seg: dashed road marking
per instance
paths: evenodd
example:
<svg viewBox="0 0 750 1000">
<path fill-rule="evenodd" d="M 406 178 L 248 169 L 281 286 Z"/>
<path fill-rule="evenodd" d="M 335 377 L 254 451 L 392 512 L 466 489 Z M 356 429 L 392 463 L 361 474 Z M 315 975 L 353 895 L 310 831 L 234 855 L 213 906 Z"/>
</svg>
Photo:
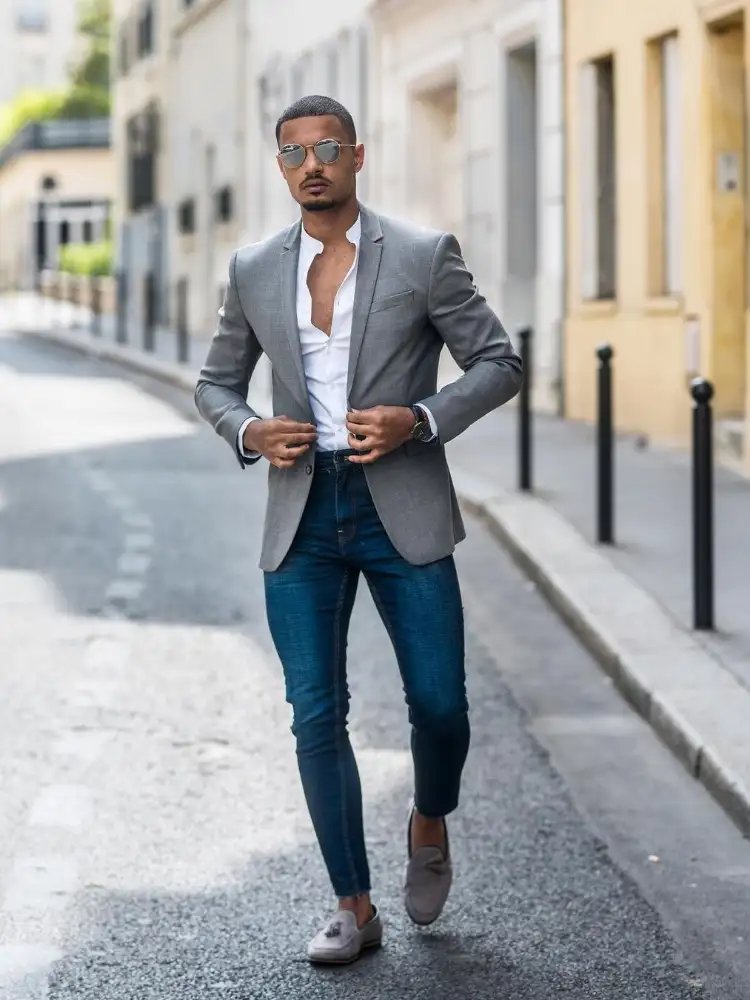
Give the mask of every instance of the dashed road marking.
<svg viewBox="0 0 750 1000">
<path fill-rule="evenodd" d="M 133 513 L 127 513 L 123 514 L 122 519 L 127 528 L 135 530 L 151 530 L 153 522 L 150 516 L 142 513 L 135 512 Z"/>
<path fill-rule="evenodd" d="M 144 587 L 144 583 L 142 579 L 132 578 L 115 579 L 107 588 L 105 595 L 105 599 L 107 603 L 118 602 L 125 602 L 137 599 L 141 594 Z"/>
<path fill-rule="evenodd" d="M 76 890 L 79 883 L 77 867 L 71 859 L 59 856 L 53 857 L 20 858 L 15 861 L 11 870 L 3 906 L 4 912 L 13 913 L 25 910 L 33 910 L 40 914 L 47 911 L 64 909 Z"/>
<path fill-rule="evenodd" d="M 91 791 L 86 786 L 58 784 L 47 787 L 39 793 L 30 810 L 29 825 L 34 826 L 56 827 L 74 830 L 79 829 L 90 822 L 93 811 Z"/>
<path fill-rule="evenodd" d="M 51 945 L 23 943 L 0 945 L 0 994 L 4 1000 L 46 1000 L 49 994 L 48 987 L 48 979 L 51 966 L 62 958 L 61 950 Z"/>
<path fill-rule="evenodd" d="M 135 577 L 142 576 L 148 569 L 151 563 L 151 556 L 146 553 L 126 552 L 118 558 L 117 568 L 118 574 L 124 577 Z"/>
<path fill-rule="evenodd" d="M 55 755 L 72 757 L 87 763 L 92 763 L 100 757 L 106 745 L 112 738 L 112 732 L 105 730 L 88 730 L 76 731 L 72 730 L 61 735 L 52 745 L 52 751 Z"/>
<path fill-rule="evenodd" d="M 136 531 L 132 531 L 127 534 L 125 538 L 125 548 L 134 552 L 149 551 L 153 546 L 154 538 L 152 532 Z"/>
</svg>

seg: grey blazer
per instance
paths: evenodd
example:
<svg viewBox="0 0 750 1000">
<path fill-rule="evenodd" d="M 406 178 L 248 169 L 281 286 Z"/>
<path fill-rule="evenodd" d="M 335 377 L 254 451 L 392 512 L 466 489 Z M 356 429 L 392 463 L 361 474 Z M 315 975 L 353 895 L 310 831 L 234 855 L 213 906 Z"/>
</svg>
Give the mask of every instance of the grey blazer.
<svg viewBox="0 0 750 1000">
<path fill-rule="evenodd" d="M 411 440 L 364 469 L 375 507 L 395 548 L 409 563 L 425 564 L 448 555 L 466 535 L 445 456 L 444 445 L 485 414 L 514 397 L 522 379 L 521 363 L 500 321 L 477 290 L 453 236 L 382 217 L 360 205 L 362 228 L 348 368 L 348 402 L 353 408 L 424 403 L 435 417 L 439 441 L 427 444 Z M 232 255 L 227 289 L 215 333 L 194 393 L 199 412 L 230 445 L 242 467 L 253 463 L 243 458 L 237 447 L 238 431 L 247 417 L 256 415 L 246 400 L 250 378 L 262 351 L 271 362 L 273 412 L 301 421 L 315 422 L 306 389 L 296 317 L 296 279 L 301 227 L 300 220 L 290 228 L 262 242 L 242 247 Z M 268 464 L 269 491 L 260 564 L 265 571 L 279 568 L 295 536 L 310 489 L 314 459 L 310 453 L 285 471 Z M 437 392 L 438 359 L 444 343 L 465 374 Z"/>
</svg>

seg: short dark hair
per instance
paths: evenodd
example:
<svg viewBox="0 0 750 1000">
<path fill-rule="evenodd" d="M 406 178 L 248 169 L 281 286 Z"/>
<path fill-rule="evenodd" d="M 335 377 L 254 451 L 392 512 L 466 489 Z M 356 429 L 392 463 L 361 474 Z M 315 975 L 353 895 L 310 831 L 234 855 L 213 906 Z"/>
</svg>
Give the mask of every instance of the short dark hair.
<svg viewBox="0 0 750 1000">
<path fill-rule="evenodd" d="M 286 108 L 278 120 L 276 126 L 276 141 L 279 145 L 281 128 L 285 122 L 305 117 L 334 116 L 341 122 L 347 135 L 351 142 L 356 144 L 357 140 L 355 123 L 349 111 L 338 102 L 330 97 L 318 95 L 310 95 L 299 99 Z"/>
</svg>

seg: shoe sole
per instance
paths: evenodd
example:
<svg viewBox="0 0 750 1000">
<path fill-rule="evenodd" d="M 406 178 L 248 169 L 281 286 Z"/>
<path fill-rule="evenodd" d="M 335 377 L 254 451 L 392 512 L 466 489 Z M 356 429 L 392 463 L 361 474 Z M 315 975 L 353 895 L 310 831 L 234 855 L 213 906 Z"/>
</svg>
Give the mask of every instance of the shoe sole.
<svg viewBox="0 0 750 1000">
<path fill-rule="evenodd" d="M 443 908 L 434 916 L 427 920 L 421 920 L 416 918 L 405 904 L 405 911 L 412 922 L 417 926 L 424 927 L 430 926 L 437 921 L 442 914 Z"/>
<path fill-rule="evenodd" d="M 313 958 L 308 956 L 308 963 L 315 965 L 333 965 L 342 966 L 352 964 L 358 960 L 362 956 L 365 951 L 381 947 L 382 945 L 382 939 L 364 944 L 356 955 L 346 959 L 324 958 Z"/>
</svg>

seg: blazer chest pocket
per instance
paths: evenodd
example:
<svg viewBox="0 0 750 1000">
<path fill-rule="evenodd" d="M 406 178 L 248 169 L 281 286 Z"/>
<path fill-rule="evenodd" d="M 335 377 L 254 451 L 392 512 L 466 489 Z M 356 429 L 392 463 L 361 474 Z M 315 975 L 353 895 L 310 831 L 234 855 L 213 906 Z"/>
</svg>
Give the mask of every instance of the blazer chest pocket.
<svg viewBox="0 0 750 1000">
<path fill-rule="evenodd" d="M 414 293 L 413 289 L 408 289 L 377 299 L 373 300 L 370 310 L 371 314 L 400 306 L 410 306 L 414 298 Z"/>
</svg>

